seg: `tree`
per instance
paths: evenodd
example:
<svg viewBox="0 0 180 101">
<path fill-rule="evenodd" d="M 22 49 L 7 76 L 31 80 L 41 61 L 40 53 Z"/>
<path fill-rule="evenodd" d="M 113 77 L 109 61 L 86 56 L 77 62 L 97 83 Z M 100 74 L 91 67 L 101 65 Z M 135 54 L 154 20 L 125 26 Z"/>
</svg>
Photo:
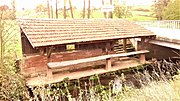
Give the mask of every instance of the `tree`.
<svg viewBox="0 0 180 101">
<path fill-rule="evenodd" d="M 18 26 L 15 21 L 11 19 L 9 20 L 4 19 L 3 16 L 6 16 L 6 13 L 10 14 L 14 14 L 9 10 L 6 12 L 2 10 L 0 13 L 0 100 L 6 101 L 7 100 L 25 100 L 27 92 L 26 94 L 25 82 L 21 75 L 16 71 L 15 62 L 17 50 L 16 51 L 18 40 L 19 30 Z"/>
<path fill-rule="evenodd" d="M 83 9 L 83 13 L 82 14 L 83 18 L 85 18 L 86 6 L 85 7 L 86 1 L 87 0 L 84 0 Z"/>
<path fill-rule="evenodd" d="M 162 17 L 163 15 L 162 16 L 163 11 L 168 4 L 170 0 L 155 0 L 154 3 L 153 7 L 154 9 L 154 13 L 156 17 L 158 20 L 162 20 L 164 18 Z"/>
<path fill-rule="evenodd" d="M 103 12 L 104 16 L 104 18 L 107 18 L 107 13 L 105 12 Z M 105 5 L 104 0 L 102 0 L 102 5 L 104 6 Z"/>
<path fill-rule="evenodd" d="M 167 6 L 162 13 L 162 15 L 163 19 L 168 20 L 180 20 L 180 0 L 173 0 L 175 1 L 171 1 Z"/>
<path fill-rule="evenodd" d="M 16 17 L 16 0 L 14 0 L 12 1 L 12 5 L 13 13 L 12 13 L 14 20 Z"/>
<path fill-rule="evenodd" d="M 113 12 L 111 12 L 113 11 L 109 12 L 109 14 L 108 18 L 113 18 Z M 110 5 L 113 5 L 113 1 L 111 0 L 110 1 Z"/>
<path fill-rule="evenodd" d="M 5 11 L 9 10 L 9 7 L 7 5 L 3 5 L 1 6 L 0 7 L 0 11 Z"/>
<path fill-rule="evenodd" d="M 126 18 L 132 16 L 132 14 L 129 7 L 124 6 L 117 4 L 116 6 L 115 4 L 114 12 L 115 16 L 119 18 Z"/>
<path fill-rule="evenodd" d="M 58 0 L 56 0 L 56 18 L 58 18 Z"/>
<path fill-rule="evenodd" d="M 49 19 L 50 17 L 50 11 L 49 0 L 47 0 L 47 4 L 48 14 Z"/>
<path fill-rule="evenodd" d="M 69 0 L 70 9 L 71 13 L 71 17 L 74 18 L 73 12 L 73 8 L 72 5 L 71 0 Z"/>
<path fill-rule="evenodd" d="M 36 8 L 36 12 L 45 12 L 46 10 L 46 8 L 42 5 L 44 4 L 38 4 Z"/>
<path fill-rule="evenodd" d="M 88 0 L 88 20 L 90 18 L 91 8 L 90 9 L 91 4 L 91 0 Z"/>
<path fill-rule="evenodd" d="M 67 15 L 66 14 L 66 0 L 64 0 L 64 18 L 65 20 Z"/>
</svg>

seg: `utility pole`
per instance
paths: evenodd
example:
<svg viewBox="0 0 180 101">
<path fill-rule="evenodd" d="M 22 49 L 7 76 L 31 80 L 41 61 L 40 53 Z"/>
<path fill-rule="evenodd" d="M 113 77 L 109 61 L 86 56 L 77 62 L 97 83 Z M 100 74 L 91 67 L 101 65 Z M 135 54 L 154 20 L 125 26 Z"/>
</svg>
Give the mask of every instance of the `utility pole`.
<svg viewBox="0 0 180 101">
<path fill-rule="evenodd" d="M 90 0 L 88 0 L 88 20 L 90 17 L 90 2 L 91 4 Z"/>
</svg>

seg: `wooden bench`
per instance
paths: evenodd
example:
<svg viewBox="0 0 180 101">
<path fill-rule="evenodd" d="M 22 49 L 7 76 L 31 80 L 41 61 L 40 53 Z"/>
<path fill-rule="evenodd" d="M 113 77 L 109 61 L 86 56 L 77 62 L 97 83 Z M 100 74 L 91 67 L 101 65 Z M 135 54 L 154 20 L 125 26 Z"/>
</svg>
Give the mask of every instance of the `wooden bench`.
<svg viewBox="0 0 180 101">
<path fill-rule="evenodd" d="M 83 63 L 92 62 L 102 60 L 106 60 L 106 70 L 110 70 L 111 68 L 111 60 L 112 58 L 121 57 L 125 57 L 135 55 L 140 55 L 140 63 L 145 63 L 145 53 L 147 53 L 150 51 L 146 50 L 142 50 L 138 51 L 130 52 L 127 53 L 113 54 L 106 55 L 94 57 L 88 58 L 83 59 L 73 60 L 58 62 L 49 62 L 47 65 L 49 69 L 48 71 L 48 75 L 52 75 L 52 71 L 50 70 L 55 69 L 57 69 L 62 68 L 68 66 L 75 65 Z"/>
</svg>

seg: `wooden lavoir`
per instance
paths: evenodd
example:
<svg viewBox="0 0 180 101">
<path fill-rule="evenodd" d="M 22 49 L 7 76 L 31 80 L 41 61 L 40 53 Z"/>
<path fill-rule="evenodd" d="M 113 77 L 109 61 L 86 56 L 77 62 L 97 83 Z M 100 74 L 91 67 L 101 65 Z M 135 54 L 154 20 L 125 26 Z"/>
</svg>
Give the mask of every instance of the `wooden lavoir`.
<svg viewBox="0 0 180 101">
<path fill-rule="evenodd" d="M 84 76 L 88 76 L 93 75 L 97 73 L 103 73 L 120 69 L 129 66 L 118 66 L 114 64 L 114 59 L 125 57 L 130 57 L 136 55 L 139 57 L 137 63 L 131 62 L 126 65 L 132 66 L 136 66 L 139 64 L 145 63 L 145 54 L 149 52 L 148 50 L 144 50 L 144 40 L 147 38 L 154 38 L 155 34 L 146 29 L 129 21 L 121 19 L 18 19 L 19 24 L 21 31 L 22 48 L 24 59 L 21 70 L 24 74 L 28 75 L 37 74 L 46 74 L 44 81 L 44 83 L 49 83 L 58 82 L 62 80 L 66 77 L 70 79 L 76 79 Z M 141 38 L 140 45 L 135 46 L 138 47 L 136 51 L 130 52 L 127 51 L 127 41 L 134 38 Z M 100 68 L 95 72 L 88 71 L 88 69 L 83 71 L 78 71 L 78 67 L 85 68 L 88 66 L 94 66 L 97 65 L 104 65 L 104 68 Z M 122 48 L 123 52 L 119 53 L 115 53 L 114 47 L 118 40 L 122 40 Z M 36 77 L 29 76 L 28 81 L 30 85 L 38 84 L 35 79 Z M 75 74 L 67 73 L 68 70 L 74 69 L 76 67 L 77 71 L 73 73 L 77 73 L 75 77 L 71 76 Z M 52 72 L 63 69 L 66 68 L 66 75 L 62 71 L 55 74 Z M 129 58 L 125 63 L 135 58 Z M 72 69 L 71 66 L 75 66 Z M 120 62 L 123 64 L 123 62 L 119 61 Z M 116 66 L 117 68 L 112 67 Z"/>
</svg>

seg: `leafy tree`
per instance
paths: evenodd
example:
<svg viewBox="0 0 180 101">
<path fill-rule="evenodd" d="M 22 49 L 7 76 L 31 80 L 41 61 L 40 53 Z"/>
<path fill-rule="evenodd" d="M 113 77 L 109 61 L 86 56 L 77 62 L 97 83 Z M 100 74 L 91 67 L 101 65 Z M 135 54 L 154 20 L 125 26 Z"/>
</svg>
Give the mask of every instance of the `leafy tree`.
<svg viewBox="0 0 180 101">
<path fill-rule="evenodd" d="M 162 20 L 163 19 L 162 15 L 163 17 L 163 13 L 162 13 L 165 8 L 168 4 L 170 0 L 155 0 L 154 3 L 153 7 L 154 9 L 154 13 L 155 17 L 159 20 Z"/>
<path fill-rule="evenodd" d="M 44 4 L 39 4 L 38 6 L 37 4 L 36 11 L 37 12 L 45 12 L 46 10 L 46 8 L 42 5 Z"/>
<path fill-rule="evenodd" d="M 126 18 L 132 16 L 132 14 L 129 7 L 124 6 L 117 4 L 119 5 L 115 5 L 114 12 L 115 16 L 119 18 Z"/>
<path fill-rule="evenodd" d="M 12 8 L 12 14 L 11 14 L 13 17 L 14 20 L 16 17 L 16 0 L 12 0 L 12 4 L 11 2 Z"/>
<path fill-rule="evenodd" d="M 163 14 L 163 19 L 168 20 L 180 20 L 180 0 L 174 0 L 173 2 L 172 0 L 164 10 L 162 16 Z"/>
<path fill-rule="evenodd" d="M 6 101 L 13 100 L 25 100 L 26 91 L 24 79 L 22 77 L 18 72 L 17 74 L 15 62 L 16 56 L 18 54 L 15 54 L 17 50 L 16 51 L 18 41 L 19 29 L 15 21 L 16 20 L 7 20 L 3 18 L 7 16 L 5 11 L 2 10 L 0 13 L 0 100 Z M 7 13 L 13 15 L 13 13 L 8 10 Z"/>
</svg>

